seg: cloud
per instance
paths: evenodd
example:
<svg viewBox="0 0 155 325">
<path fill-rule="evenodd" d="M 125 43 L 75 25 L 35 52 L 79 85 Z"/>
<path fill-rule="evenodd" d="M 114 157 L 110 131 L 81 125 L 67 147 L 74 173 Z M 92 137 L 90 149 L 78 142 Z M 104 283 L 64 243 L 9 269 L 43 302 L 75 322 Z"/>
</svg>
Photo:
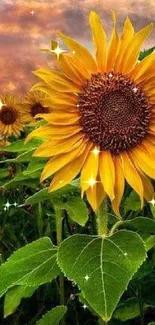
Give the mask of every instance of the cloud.
<svg viewBox="0 0 155 325">
<path fill-rule="evenodd" d="M 91 49 L 92 47 L 90 42 L 91 34 L 89 27 L 88 20 L 90 10 L 96 10 L 101 16 L 105 28 L 109 36 L 112 25 L 110 13 L 111 8 L 115 10 L 118 17 L 118 29 L 121 30 L 122 24 L 126 16 L 129 15 L 137 30 L 150 22 L 154 20 L 155 5 L 154 0 L 122 0 L 118 1 L 114 0 L 103 1 L 99 0 L 79 0 L 77 1 L 71 0 L 1 0 L 0 5 L 0 14 L 1 18 L 0 23 L 0 68 L 1 74 L 0 93 L 8 92 L 19 93 L 23 93 L 29 89 L 36 79 L 31 72 L 41 66 L 54 66 L 54 60 L 50 56 L 38 50 L 43 47 L 49 47 L 50 40 L 56 38 L 56 31 L 61 30 L 80 41 Z M 149 47 L 154 45 L 154 35 L 152 35 L 144 47 Z"/>
</svg>

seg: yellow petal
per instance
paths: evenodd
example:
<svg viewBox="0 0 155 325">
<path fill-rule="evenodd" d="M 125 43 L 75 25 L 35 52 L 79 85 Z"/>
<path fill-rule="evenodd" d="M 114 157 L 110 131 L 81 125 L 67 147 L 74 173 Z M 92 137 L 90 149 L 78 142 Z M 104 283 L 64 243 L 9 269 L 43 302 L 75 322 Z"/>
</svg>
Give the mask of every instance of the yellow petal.
<svg viewBox="0 0 155 325">
<path fill-rule="evenodd" d="M 121 70 L 122 73 L 127 73 L 132 70 L 136 63 L 139 55 L 140 49 L 145 40 L 147 39 L 151 32 L 153 28 L 153 24 L 150 24 L 136 33 L 135 34 L 131 40 L 124 54 L 121 66 L 122 67 Z"/>
<path fill-rule="evenodd" d="M 143 195 L 144 193 L 142 181 L 140 176 L 133 163 L 130 158 L 129 154 L 128 154 L 125 152 L 121 154 L 122 163 L 123 173 L 126 180 L 129 184 L 137 193 L 140 197 L 141 201 L 141 205 L 143 205 Z"/>
<path fill-rule="evenodd" d="M 89 20 L 92 31 L 92 35 L 93 41 L 95 47 L 96 53 L 96 60 L 100 71 L 105 71 L 106 67 L 106 34 L 102 25 L 100 18 L 96 13 L 97 12 L 92 11 L 90 14 L 90 16 Z"/>
<path fill-rule="evenodd" d="M 109 71 L 113 70 L 114 65 L 117 54 L 119 50 L 119 44 L 120 46 L 119 39 L 119 38 L 116 27 L 116 17 L 114 12 L 112 10 L 112 16 L 114 24 L 114 27 L 111 36 L 108 48 L 107 61 L 107 68 L 106 66 L 107 71 Z"/>
<path fill-rule="evenodd" d="M 147 151 L 141 146 L 138 148 L 137 146 L 134 150 L 133 149 L 131 154 L 136 163 L 139 167 L 144 173 L 152 178 L 155 178 L 155 168 L 153 164 L 154 160 L 153 159 Z"/>
<path fill-rule="evenodd" d="M 82 155 L 70 162 L 58 171 L 55 175 L 50 185 L 49 190 L 49 191 L 53 191 L 58 189 L 68 184 L 77 176 L 81 169 L 86 159 L 91 146 L 90 146 L 89 142 L 85 150 Z"/>
<path fill-rule="evenodd" d="M 81 177 L 80 177 L 82 192 L 86 191 L 90 186 L 90 185 L 89 181 L 93 179 L 95 181 L 98 174 L 98 170 L 99 154 L 97 155 L 94 154 L 93 149 L 95 149 L 95 147 L 93 147 L 89 154 L 85 163 L 82 169 L 81 173 Z"/>
<path fill-rule="evenodd" d="M 141 170 L 140 174 L 143 185 L 144 191 L 144 197 L 148 202 L 152 200 L 154 197 L 154 190 L 153 186 L 151 182 L 142 172 Z"/>
<path fill-rule="evenodd" d="M 70 55 L 72 54 L 66 53 L 68 54 L 61 54 L 57 62 L 62 71 L 72 80 L 75 82 L 73 83 L 80 85 L 84 83 L 87 77 L 88 80 L 90 78 L 90 74 L 80 63 L 76 58 L 74 54 Z"/>
<path fill-rule="evenodd" d="M 59 32 L 58 34 L 62 40 L 63 40 L 66 45 L 70 50 L 75 52 L 74 55 L 77 60 L 80 61 L 80 64 L 84 64 L 85 67 L 92 73 L 97 71 L 97 67 L 96 63 L 91 54 L 87 49 L 77 42 L 71 38 L 67 36 L 62 33 Z"/>
<path fill-rule="evenodd" d="M 105 192 L 102 184 L 100 180 L 98 180 L 98 181 L 94 186 L 89 188 L 86 192 L 87 197 L 88 201 L 89 202 L 91 206 L 94 211 L 97 211 L 99 207 L 103 201 L 105 197 Z"/>
<path fill-rule="evenodd" d="M 52 89 L 58 92 L 71 93 L 81 92 L 81 90 L 80 86 L 76 84 L 72 81 L 66 78 L 65 75 L 57 71 L 53 71 L 49 69 L 40 69 L 36 71 L 35 70 L 34 74 L 39 77 L 47 83 L 51 88 Z"/>
<path fill-rule="evenodd" d="M 133 80 L 139 83 L 141 83 L 144 79 L 144 81 L 149 77 L 152 72 L 153 67 L 154 69 L 155 59 L 155 53 L 152 53 L 146 57 L 139 63 L 134 68 L 131 72 L 130 75 Z"/>
<path fill-rule="evenodd" d="M 83 141 L 84 135 L 80 133 L 79 134 L 69 137 L 71 138 L 63 139 L 59 140 L 61 141 L 56 141 L 52 140 L 44 143 L 39 146 L 35 151 L 33 154 L 34 156 L 43 157 L 49 157 L 71 151 L 75 148 L 79 146 Z"/>
<path fill-rule="evenodd" d="M 114 186 L 115 197 L 113 201 L 112 200 L 112 205 L 113 209 L 116 214 L 116 215 L 120 217 L 120 213 L 119 208 L 124 191 L 125 183 L 124 177 L 120 160 L 121 159 L 117 156 L 116 155 L 114 159 L 115 171 L 115 188 Z"/>
<path fill-rule="evenodd" d="M 80 118 L 78 113 L 48 113 L 50 114 L 46 113 L 41 114 L 38 114 L 34 117 L 37 118 L 42 118 L 46 121 L 53 125 L 59 125 L 61 128 L 61 125 L 70 125 L 77 124 L 78 120 L 79 122 L 79 118 Z"/>
<path fill-rule="evenodd" d="M 74 149 L 70 152 L 64 153 L 60 155 L 55 156 L 55 157 L 50 159 L 46 165 L 41 175 L 41 181 L 45 180 L 47 178 L 53 174 L 73 160 L 77 157 L 79 157 L 84 151 L 86 147 L 86 142 L 83 141 L 81 145 Z"/>
<path fill-rule="evenodd" d="M 124 53 L 129 43 L 133 37 L 134 33 L 134 29 L 130 20 L 128 17 L 125 21 L 123 28 L 123 32 L 121 36 L 119 49 L 116 60 L 114 66 L 114 71 L 117 72 L 121 71 L 121 64 Z"/>
<path fill-rule="evenodd" d="M 61 126 L 61 129 L 60 127 L 48 124 L 49 125 L 43 126 L 31 132 L 27 137 L 25 141 L 26 144 L 31 138 L 35 137 L 53 140 L 57 140 L 70 137 L 72 135 L 79 133 L 79 130 L 80 132 L 82 128 L 80 126 L 76 125 L 70 125 L 66 127 L 67 126 Z"/>
<path fill-rule="evenodd" d="M 99 162 L 99 172 L 101 180 L 102 183 L 105 191 L 112 201 L 113 200 L 115 196 L 114 192 L 115 180 L 115 172 L 113 160 L 110 152 L 108 151 L 103 151 L 100 153 Z"/>
</svg>

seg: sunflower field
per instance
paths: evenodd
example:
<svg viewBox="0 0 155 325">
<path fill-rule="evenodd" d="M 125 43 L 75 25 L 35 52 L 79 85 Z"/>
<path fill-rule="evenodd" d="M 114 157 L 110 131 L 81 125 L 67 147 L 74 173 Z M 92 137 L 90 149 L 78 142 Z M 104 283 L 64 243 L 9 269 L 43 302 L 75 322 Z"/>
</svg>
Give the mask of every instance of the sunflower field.
<svg viewBox="0 0 155 325">
<path fill-rule="evenodd" d="M 142 46 L 153 30 L 153 23 L 136 32 L 131 21 L 127 18 L 124 23 L 122 33 L 118 34 L 115 13 L 112 11 L 113 28 L 109 41 L 98 15 L 92 10 L 89 19 L 94 49 L 93 55 L 82 45 L 63 33 L 58 33 L 64 44 L 63 50 L 57 41 L 51 40 L 51 49 L 41 49 L 50 54 L 57 64 L 57 71 L 44 67 L 32 72 L 38 77 L 38 81 L 23 98 L 3 93 L 0 97 L 0 256 L 0 325 L 155 325 L 155 189 L 155 47 L 142 51 Z"/>
</svg>

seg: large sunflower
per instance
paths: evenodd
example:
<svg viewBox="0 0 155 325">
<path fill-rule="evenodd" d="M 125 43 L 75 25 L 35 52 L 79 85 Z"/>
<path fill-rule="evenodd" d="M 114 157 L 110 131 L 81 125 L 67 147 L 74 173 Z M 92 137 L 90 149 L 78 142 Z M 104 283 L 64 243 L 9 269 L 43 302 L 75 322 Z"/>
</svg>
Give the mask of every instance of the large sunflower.
<svg viewBox="0 0 155 325">
<path fill-rule="evenodd" d="M 47 105 L 49 105 L 47 93 L 46 95 L 44 92 L 36 91 L 31 91 L 33 92 L 28 92 L 24 100 L 23 106 L 25 110 L 24 116 L 25 122 L 36 122 L 35 116 L 38 114 L 45 113 L 49 113 L 51 112 L 51 108 Z M 46 102 L 47 100 L 47 104 Z"/>
<path fill-rule="evenodd" d="M 20 100 L 15 97 L 16 96 L 8 95 L 2 95 L 0 101 L 0 134 L 5 138 L 12 135 L 16 136 L 16 137 L 20 135 L 20 133 L 23 129 L 22 110 Z"/>
<path fill-rule="evenodd" d="M 149 178 L 155 178 L 155 69 L 155 52 L 138 63 L 138 59 L 140 48 L 153 29 L 152 23 L 136 33 L 128 17 L 124 22 L 123 31 L 120 37 L 117 32 L 115 15 L 113 14 L 114 25 L 109 43 L 107 44 L 105 31 L 98 16 L 94 11 L 90 13 L 90 23 L 96 54 L 95 59 L 88 50 L 71 38 L 59 32 L 59 35 L 71 52 L 59 54 L 58 62 L 61 72 L 41 69 L 34 73 L 44 80 L 34 87 L 46 92 L 51 95 L 53 113 L 43 117 L 49 123 L 30 133 L 29 138 L 36 136 L 45 138 L 46 142 L 35 151 L 35 156 L 51 157 L 42 172 L 41 181 L 55 173 L 50 186 L 50 191 L 58 189 L 71 181 L 81 171 L 81 186 L 94 210 L 98 208 L 107 193 L 109 197 L 115 212 L 119 216 L 119 208 L 124 190 L 125 180 L 138 194 L 143 205 L 143 198 L 149 201 L 153 199 L 154 191 Z"/>
</svg>

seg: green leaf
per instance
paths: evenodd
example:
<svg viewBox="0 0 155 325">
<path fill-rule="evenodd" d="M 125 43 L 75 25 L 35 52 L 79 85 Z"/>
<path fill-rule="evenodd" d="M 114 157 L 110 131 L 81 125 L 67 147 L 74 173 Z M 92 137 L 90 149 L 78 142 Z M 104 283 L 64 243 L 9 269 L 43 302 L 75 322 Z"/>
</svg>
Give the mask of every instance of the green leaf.
<svg viewBox="0 0 155 325">
<path fill-rule="evenodd" d="M 15 158 L 9 159 L 4 160 L 6 161 L 0 161 L 0 163 L 14 163 L 25 162 L 29 162 L 31 160 L 33 151 L 35 150 L 33 148 L 32 150 L 24 152 L 25 153 L 21 152 L 23 153 L 21 154 Z"/>
<path fill-rule="evenodd" d="M 100 315 L 103 320 L 108 321 L 111 317 L 114 310 L 121 296 L 126 289 L 129 282 L 135 273 L 146 258 L 146 253 L 143 241 L 139 235 L 130 231 L 122 230 L 109 237 L 103 238 L 95 236 L 79 235 L 75 235 L 65 240 L 60 246 L 58 253 L 58 262 L 64 273 L 68 278 L 76 282 L 80 288 L 84 297 L 96 312 Z"/>
<path fill-rule="evenodd" d="M 131 220 L 128 220 L 124 221 L 121 225 L 121 227 L 128 226 L 128 225 L 137 230 L 144 231 L 145 233 L 149 233 L 150 235 L 150 233 L 155 234 L 155 221 L 153 219 L 145 217 L 137 217 Z"/>
<path fill-rule="evenodd" d="M 150 322 L 152 323 L 148 323 L 148 325 L 155 325 L 155 322 Z"/>
<path fill-rule="evenodd" d="M 56 261 L 57 251 L 57 247 L 54 246 L 49 238 L 44 237 L 31 243 L 13 253 L 6 263 L 2 264 L 0 267 L 0 297 L 10 288 L 17 285 L 30 286 L 36 286 L 50 281 L 58 275 L 60 271 Z"/>
<path fill-rule="evenodd" d="M 73 196 L 78 194 L 76 193 L 79 193 L 79 191 L 76 187 L 71 185 L 68 185 L 54 192 L 49 192 L 49 189 L 47 188 L 41 190 L 36 193 L 28 198 L 25 202 L 25 205 L 38 204 L 36 203 L 42 202 L 48 200 L 53 200 L 53 202 L 58 200 L 65 201 L 63 200 L 71 196 L 71 197 L 75 197 Z"/>
<path fill-rule="evenodd" d="M 135 191 L 132 191 L 128 197 L 126 199 L 124 203 L 124 209 L 125 213 L 126 213 L 131 210 L 134 211 L 142 210 L 141 209 L 139 197 Z"/>
<path fill-rule="evenodd" d="M 38 160 L 34 159 L 36 160 L 32 160 L 28 166 L 28 167 L 23 173 L 24 176 L 28 176 L 32 175 L 37 172 L 41 172 L 44 167 L 46 162 L 42 160 Z"/>
<path fill-rule="evenodd" d="M 8 172 L 7 168 L 0 168 L 0 179 L 1 179 L 5 178 L 9 176 L 9 170 Z"/>
<path fill-rule="evenodd" d="M 132 319 L 138 316 L 139 316 L 140 312 L 139 304 L 136 298 L 130 298 L 118 306 L 113 315 L 113 317 L 122 321 L 127 321 L 128 319 Z"/>
<path fill-rule="evenodd" d="M 19 152 L 29 151 L 38 147 L 42 142 L 40 139 L 33 139 L 26 144 L 24 143 L 25 141 L 25 139 L 21 140 L 18 140 L 11 144 L 7 146 L 2 148 L 2 151 L 9 152 L 13 152 L 11 153 L 16 152 L 14 153 Z"/>
<path fill-rule="evenodd" d="M 63 210 L 65 209 L 68 213 L 70 218 L 82 226 L 84 226 L 88 219 L 88 210 L 84 201 L 79 197 L 75 197 L 70 197 L 65 201 L 67 202 L 61 202 L 60 199 L 56 200 L 54 200 L 51 196 L 51 202 L 53 203 L 54 207 L 56 207 Z"/>
<path fill-rule="evenodd" d="M 15 286 L 8 291 L 5 296 L 4 307 L 4 317 L 6 317 L 15 312 L 15 311 L 21 302 L 22 299 L 25 298 L 31 297 L 34 292 L 37 288 L 39 286 L 32 287 L 34 286 Z"/>
<path fill-rule="evenodd" d="M 64 306 L 58 306 L 54 308 L 50 311 L 45 314 L 42 318 L 42 319 L 37 322 L 36 325 L 59 325 L 59 324 L 61 320 L 65 314 L 67 310 L 68 309 Z"/>
</svg>

